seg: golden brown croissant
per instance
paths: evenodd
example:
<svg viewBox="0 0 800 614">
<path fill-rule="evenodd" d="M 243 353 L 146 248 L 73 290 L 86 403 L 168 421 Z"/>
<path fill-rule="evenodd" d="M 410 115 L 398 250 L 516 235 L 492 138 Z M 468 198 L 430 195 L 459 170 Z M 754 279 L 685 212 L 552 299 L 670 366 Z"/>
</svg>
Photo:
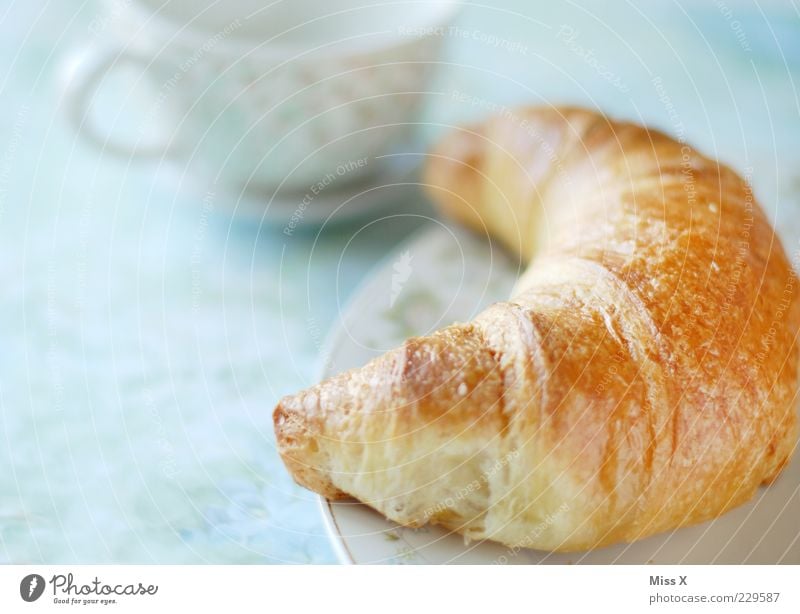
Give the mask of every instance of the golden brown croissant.
<svg viewBox="0 0 800 614">
<path fill-rule="evenodd" d="M 779 242 L 746 182 L 731 170 L 659 132 L 583 110 L 527 108 L 451 133 L 432 154 L 425 173 L 430 195 L 448 215 L 498 239 L 531 263 L 508 302 L 496 303 L 468 324 L 454 324 L 430 336 L 417 338 L 365 365 L 281 400 L 274 415 L 279 451 L 299 484 L 331 498 L 352 495 L 402 525 L 439 524 L 468 537 L 548 550 L 582 550 L 635 539 L 718 516 L 751 498 L 759 485 L 776 477 L 795 449 L 800 305 L 798 281 Z"/>
</svg>

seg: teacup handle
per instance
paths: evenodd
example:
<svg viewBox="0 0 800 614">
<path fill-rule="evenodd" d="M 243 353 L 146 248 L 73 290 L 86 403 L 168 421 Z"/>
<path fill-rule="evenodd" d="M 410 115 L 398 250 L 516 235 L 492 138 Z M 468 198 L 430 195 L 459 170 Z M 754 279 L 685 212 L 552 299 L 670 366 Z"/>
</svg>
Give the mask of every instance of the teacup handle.
<svg viewBox="0 0 800 614">
<path fill-rule="evenodd" d="M 141 66 L 148 78 L 153 78 L 153 71 L 158 62 L 153 56 L 111 45 L 102 45 L 87 48 L 72 68 L 72 72 L 65 86 L 64 97 L 66 116 L 77 132 L 89 143 L 102 152 L 126 159 L 147 159 L 162 158 L 174 152 L 177 145 L 174 139 L 167 137 L 159 142 L 144 144 L 126 142 L 99 128 L 92 114 L 92 103 L 94 96 L 107 74 L 126 64 Z"/>
</svg>

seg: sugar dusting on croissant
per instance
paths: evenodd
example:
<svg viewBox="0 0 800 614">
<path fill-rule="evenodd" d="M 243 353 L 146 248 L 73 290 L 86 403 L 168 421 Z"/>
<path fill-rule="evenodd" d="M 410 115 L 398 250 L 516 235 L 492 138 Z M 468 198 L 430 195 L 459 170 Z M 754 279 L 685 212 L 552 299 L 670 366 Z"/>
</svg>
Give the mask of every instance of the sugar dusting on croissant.
<svg viewBox="0 0 800 614">
<path fill-rule="evenodd" d="M 508 545 L 558 551 L 584 550 L 648 535 L 713 518 L 752 498 L 759 485 L 775 479 L 796 445 L 800 306 L 800 287 L 788 259 L 747 183 L 730 169 L 659 132 L 578 108 L 525 108 L 449 134 L 431 155 L 424 176 L 430 195 L 447 215 L 499 240 L 530 263 L 509 301 L 493 305 L 470 323 L 452 325 L 429 336 L 414 338 L 370 363 L 281 400 L 273 414 L 279 451 L 296 481 L 329 498 L 353 496 L 403 525 L 438 524 L 472 539 L 492 539 Z"/>
</svg>

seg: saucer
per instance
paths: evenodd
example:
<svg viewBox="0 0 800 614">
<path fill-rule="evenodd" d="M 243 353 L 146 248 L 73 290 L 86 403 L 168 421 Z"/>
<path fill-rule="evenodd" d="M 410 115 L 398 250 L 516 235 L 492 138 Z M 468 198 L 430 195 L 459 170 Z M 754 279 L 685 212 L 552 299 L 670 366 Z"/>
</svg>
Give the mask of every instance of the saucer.
<svg viewBox="0 0 800 614">
<path fill-rule="evenodd" d="M 306 192 L 294 191 L 290 192 L 249 189 L 245 188 L 238 194 L 219 194 L 219 200 L 229 204 L 228 212 L 233 216 L 250 220 L 254 222 L 283 228 L 285 234 L 290 235 L 294 232 L 330 224 L 336 224 L 361 218 L 401 199 L 418 189 L 417 172 L 424 154 L 414 153 L 399 153 L 376 157 L 383 166 L 382 170 L 365 178 L 338 186 L 333 181 L 328 184 L 323 180 L 309 188 Z"/>
</svg>

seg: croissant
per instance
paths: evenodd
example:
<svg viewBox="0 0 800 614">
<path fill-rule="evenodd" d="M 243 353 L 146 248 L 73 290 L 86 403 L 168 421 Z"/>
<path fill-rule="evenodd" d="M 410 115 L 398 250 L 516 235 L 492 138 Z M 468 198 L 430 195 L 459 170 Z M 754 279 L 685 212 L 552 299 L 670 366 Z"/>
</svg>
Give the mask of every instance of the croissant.
<svg viewBox="0 0 800 614">
<path fill-rule="evenodd" d="M 428 193 L 446 215 L 503 243 L 528 264 L 509 301 L 492 305 L 471 322 L 454 324 L 427 336 L 413 338 L 361 368 L 345 372 L 279 402 L 274 413 L 277 446 L 296 482 L 330 499 L 353 496 L 403 526 L 439 524 L 472 540 L 491 539 L 510 546 L 557 551 L 585 550 L 633 540 L 719 516 L 753 497 L 759 485 L 771 482 L 786 465 L 796 444 L 800 307 L 797 277 L 748 183 L 729 168 L 658 131 L 575 108 L 523 108 L 450 133 L 431 153 L 424 173 Z"/>
</svg>

